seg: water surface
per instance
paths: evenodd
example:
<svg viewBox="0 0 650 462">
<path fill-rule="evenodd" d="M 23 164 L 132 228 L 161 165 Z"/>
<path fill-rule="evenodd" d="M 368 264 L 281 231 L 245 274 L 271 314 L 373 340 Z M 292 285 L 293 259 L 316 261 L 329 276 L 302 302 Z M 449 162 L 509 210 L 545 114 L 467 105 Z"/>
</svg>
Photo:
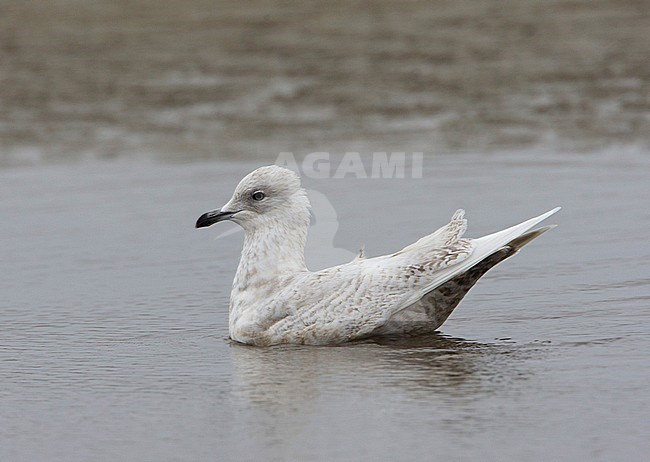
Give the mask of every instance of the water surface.
<svg viewBox="0 0 650 462">
<path fill-rule="evenodd" d="M 0 170 L 3 305 L 0 311 L 0 457 L 4 460 L 254 460 L 376 460 L 448 458 L 454 460 L 640 460 L 648 450 L 648 374 L 650 276 L 647 230 L 650 226 L 647 152 L 582 155 L 537 153 L 437 156 L 425 159 L 423 179 L 345 180 L 305 180 L 305 186 L 324 195 L 336 212 L 339 228 L 334 236 L 310 241 L 309 266 L 322 266 L 317 248 L 352 252 L 363 242 L 370 256 L 393 251 L 444 224 L 459 205 L 467 208 L 471 237 L 494 231 L 561 204 L 565 208 L 551 220 L 560 225 L 487 274 L 442 327 L 440 335 L 406 342 L 368 342 L 338 347 L 246 347 L 227 341 L 227 301 L 242 239 L 241 232 L 214 239 L 233 224 L 198 231 L 192 227 L 199 214 L 226 202 L 237 180 L 258 164 L 241 162 L 180 165 L 124 162 Z"/>
</svg>

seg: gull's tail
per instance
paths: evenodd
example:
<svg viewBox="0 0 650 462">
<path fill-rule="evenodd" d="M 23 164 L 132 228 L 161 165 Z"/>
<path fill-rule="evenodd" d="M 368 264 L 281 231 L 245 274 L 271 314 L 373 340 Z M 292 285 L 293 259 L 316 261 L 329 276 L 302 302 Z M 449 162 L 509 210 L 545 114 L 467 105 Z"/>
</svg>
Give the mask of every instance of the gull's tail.
<svg viewBox="0 0 650 462">
<path fill-rule="evenodd" d="M 466 271 L 479 263 L 492 254 L 506 246 L 512 251 L 508 256 L 512 255 L 518 251 L 525 245 L 548 230 L 555 226 L 548 226 L 529 231 L 532 228 L 561 209 L 557 207 L 537 217 L 536 217 L 501 231 L 472 240 L 474 250 L 468 258 L 457 265 L 454 265 L 440 271 L 440 274 L 426 287 L 421 292 L 426 293 L 443 284 L 458 275 Z"/>
<path fill-rule="evenodd" d="M 428 317 L 428 321 L 423 328 L 433 331 L 443 323 L 471 288 L 488 270 L 515 254 L 525 245 L 547 231 L 555 227 L 555 225 L 546 226 L 530 231 L 534 226 L 558 211 L 560 206 L 546 213 L 504 230 L 476 239 L 471 239 L 473 252 L 467 259 L 457 264 L 441 270 L 436 278 L 418 293 L 412 294 L 404 300 L 402 305 L 405 313 L 397 312 L 391 319 L 394 325 L 386 328 L 388 333 L 405 331 L 409 332 L 404 327 L 400 327 L 400 318 L 408 319 L 410 311 L 424 311 Z"/>
<path fill-rule="evenodd" d="M 472 240 L 476 249 L 476 254 L 485 256 L 505 245 L 509 245 L 517 251 L 526 244 L 555 226 L 548 226 L 527 232 L 531 228 L 560 210 L 560 207 L 556 207 L 548 212 L 519 224 L 498 232 Z"/>
</svg>

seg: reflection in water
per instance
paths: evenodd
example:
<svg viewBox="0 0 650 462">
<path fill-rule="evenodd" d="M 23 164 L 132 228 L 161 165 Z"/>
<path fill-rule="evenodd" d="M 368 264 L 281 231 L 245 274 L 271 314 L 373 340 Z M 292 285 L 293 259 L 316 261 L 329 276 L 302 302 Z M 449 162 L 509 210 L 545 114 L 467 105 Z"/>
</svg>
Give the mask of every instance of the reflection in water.
<svg viewBox="0 0 650 462">
<path fill-rule="evenodd" d="M 527 377 L 520 367 L 527 355 L 521 353 L 521 347 L 505 344 L 485 344 L 436 334 L 412 339 L 384 339 L 362 342 L 336 347 L 314 347 L 280 346 L 263 349 L 232 343 L 231 350 L 234 367 L 234 392 L 245 400 L 270 412 L 286 412 L 291 409 L 305 411 L 311 402 L 319 397 L 322 389 L 329 393 L 348 392 L 353 386 L 357 394 L 405 392 L 415 398 L 426 397 L 470 399 L 472 395 L 489 393 L 497 387 L 503 386 L 502 378 L 509 380 Z"/>
</svg>

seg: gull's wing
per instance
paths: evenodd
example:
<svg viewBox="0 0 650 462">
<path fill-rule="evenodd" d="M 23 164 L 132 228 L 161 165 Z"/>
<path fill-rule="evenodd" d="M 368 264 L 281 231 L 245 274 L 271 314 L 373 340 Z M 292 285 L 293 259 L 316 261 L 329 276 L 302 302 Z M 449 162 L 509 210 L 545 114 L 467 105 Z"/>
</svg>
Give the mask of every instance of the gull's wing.
<svg viewBox="0 0 650 462">
<path fill-rule="evenodd" d="M 349 263 L 313 273 L 305 273 L 278 293 L 270 302 L 269 311 L 277 313 L 282 312 L 286 315 L 268 328 L 268 335 L 273 343 L 333 343 L 346 341 L 369 333 L 387 320 L 400 304 L 406 294 L 417 292 L 432 280 L 432 276 L 444 268 L 457 264 L 467 258 L 472 252 L 471 240 L 461 239 L 466 227 L 463 210 L 459 210 L 454 215 L 450 223 L 445 226 L 394 254 L 370 259 L 356 259 Z"/>
<path fill-rule="evenodd" d="M 499 249 L 522 236 L 529 230 L 542 221 L 559 211 L 562 207 L 556 207 L 548 212 L 506 229 L 477 239 L 471 239 L 472 253 L 470 257 L 449 268 L 444 268 L 437 272 L 429 283 L 426 284 L 422 291 L 406 295 L 402 303 L 404 304 L 397 311 L 406 307 L 418 300 L 421 296 L 453 278 L 455 276 L 469 269 Z M 516 247 L 516 251 L 535 237 L 550 228 L 545 228 L 538 234 L 533 235 L 522 242 L 517 242 Z"/>
<path fill-rule="evenodd" d="M 395 257 L 411 253 L 420 252 L 452 245 L 463 236 L 467 228 L 467 221 L 464 217 L 465 210 L 459 209 L 454 214 L 450 222 L 436 231 L 422 238 L 391 256 Z"/>
<path fill-rule="evenodd" d="M 559 208 L 520 224 L 497 233 L 474 240 L 461 238 L 467 226 L 461 210 L 457 211 L 449 224 L 394 254 L 365 260 L 355 260 L 347 264 L 312 273 L 305 273 L 278 293 L 270 302 L 269 310 L 283 311 L 286 315 L 269 326 L 264 343 L 302 343 L 317 344 L 338 343 L 363 337 L 385 323 L 390 317 L 411 305 L 431 290 L 470 268 L 547 217 L 556 212 Z"/>
</svg>

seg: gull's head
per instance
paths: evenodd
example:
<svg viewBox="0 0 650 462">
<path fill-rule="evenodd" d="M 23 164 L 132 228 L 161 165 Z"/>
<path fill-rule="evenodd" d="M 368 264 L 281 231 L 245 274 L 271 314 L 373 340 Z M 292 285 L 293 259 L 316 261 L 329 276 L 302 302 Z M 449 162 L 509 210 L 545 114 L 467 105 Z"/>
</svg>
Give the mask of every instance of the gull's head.
<svg viewBox="0 0 650 462">
<path fill-rule="evenodd" d="M 230 200 L 220 209 L 205 213 L 197 221 L 196 228 L 206 227 L 221 221 L 229 220 L 241 225 L 246 231 L 270 225 L 294 226 L 303 225 L 307 226 L 309 222 L 309 203 L 305 191 L 301 188 L 300 179 L 297 174 L 290 170 L 274 165 L 258 168 L 243 178 L 237 186 Z"/>
</svg>

